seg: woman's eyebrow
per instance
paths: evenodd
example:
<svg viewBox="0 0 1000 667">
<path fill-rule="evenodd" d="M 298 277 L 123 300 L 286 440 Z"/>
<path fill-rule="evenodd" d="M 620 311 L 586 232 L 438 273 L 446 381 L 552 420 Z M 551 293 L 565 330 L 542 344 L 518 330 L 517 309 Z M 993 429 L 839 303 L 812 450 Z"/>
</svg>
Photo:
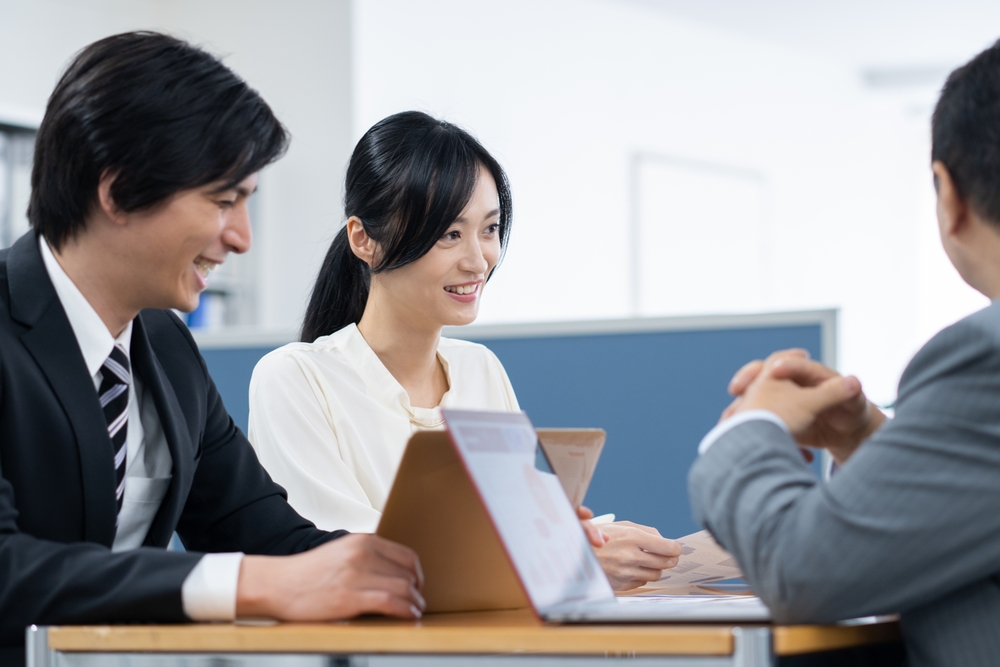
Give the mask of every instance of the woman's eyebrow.
<svg viewBox="0 0 1000 667">
<path fill-rule="evenodd" d="M 491 218 L 499 216 L 500 210 L 497 208 L 487 213 L 483 218 L 483 220 L 487 220 Z M 459 217 L 455 219 L 455 222 L 460 223 L 467 223 L 468 219 L 463 216 L 459 216 Z"/>
</svg>

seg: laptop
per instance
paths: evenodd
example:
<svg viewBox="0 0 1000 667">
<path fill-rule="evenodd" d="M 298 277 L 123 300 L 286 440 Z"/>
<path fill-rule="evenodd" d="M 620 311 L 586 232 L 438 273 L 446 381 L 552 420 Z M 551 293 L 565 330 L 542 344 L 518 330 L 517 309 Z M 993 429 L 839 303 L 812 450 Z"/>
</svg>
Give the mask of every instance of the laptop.
<svg viewBox="0 0 1000 667">
<path fill-rule="evenodd" d="M 677 596 L 617 598 L 587 540 L 571 502 L 550 463 L 527 414 L 443 409 L 447 431 L 416 432 L 408 443 L 376 533 L 413 548 L 420 557 L 425 576 L 424 595 L 430 612 L 532 608 L 540 619 L 555 622 L 636 622 L 769 621 L 770 614 L 759 598 L 744 596 Z"/>
</svg>

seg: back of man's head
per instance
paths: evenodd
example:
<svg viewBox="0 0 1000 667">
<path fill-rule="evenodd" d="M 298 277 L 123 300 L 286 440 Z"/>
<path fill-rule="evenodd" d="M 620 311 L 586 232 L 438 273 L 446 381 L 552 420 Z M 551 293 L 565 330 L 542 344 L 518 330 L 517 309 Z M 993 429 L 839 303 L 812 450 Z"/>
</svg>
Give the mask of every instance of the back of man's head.
<svg viewBox="0 0 1000 667">
<path fill-rule="evenodd" d="M 36 141 L 28 217 L 32 226 L 57 248 L 80 231 L 96 202 L 98 183 L 104 173 L 115 175 L 111 194 L 117 208 L 128 213 L 152 207 L 178 192 L 217 182 L 229 188 L 281 156 L 287 145 L 288 134 L 257 92 L 210 54 L 174 37 L 150 32 L 132 32 L 105 38 L 84 48 L 72 61 L 51 95 Z"/>
<path fill-rule="evenodd" d="M 934 112 L 932 122 L 932 161 L 939 161 L 946 167 L 961 198 L 978 214 L 987 221 L 1000 226 L 1000 40 L 966 64 L 950 73 Z"/>
</svg>

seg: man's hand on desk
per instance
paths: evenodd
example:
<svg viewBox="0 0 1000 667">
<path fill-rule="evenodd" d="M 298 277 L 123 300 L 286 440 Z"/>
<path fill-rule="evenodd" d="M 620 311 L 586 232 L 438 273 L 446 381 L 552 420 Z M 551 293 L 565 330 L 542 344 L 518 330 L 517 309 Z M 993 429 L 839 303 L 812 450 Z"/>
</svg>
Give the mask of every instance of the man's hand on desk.
<svg viewBox="0 0 1000 667">
<path fill-rule="evenodd" d="M 723 412 L 722 420 L 745 410 L 760 409 L 769 410 L 781 418 L 799 444 L 809 447 L 827 448 L 840 466 L 852 455 L 859 445 L 884 423 L 885 415 L 865 397 L 858 379 L 852 376 L 842 377 L 837 372 L 811 360 L 805 350 L 794 349 L 773 353 L 767 360 L 750 362 L 738 371 L 730 382 L 729 392 L 738 398 Z"/>
<path fill-rule="evenodd" d="M 238 618 L 263 617 L 292 621 L 312 621 L 344 619 L 367 613 L 377 613 L 409 619 L 421 617 L 426 604 L 419 591 L 423 583 L 423 577 L 416 553 L 408 548 L 374 535 L 351 534 L 327 543 L 305 553 L 281 557 L 247 555 L 243 558 L 239 575 L 236 613 Z"/>
</svg>

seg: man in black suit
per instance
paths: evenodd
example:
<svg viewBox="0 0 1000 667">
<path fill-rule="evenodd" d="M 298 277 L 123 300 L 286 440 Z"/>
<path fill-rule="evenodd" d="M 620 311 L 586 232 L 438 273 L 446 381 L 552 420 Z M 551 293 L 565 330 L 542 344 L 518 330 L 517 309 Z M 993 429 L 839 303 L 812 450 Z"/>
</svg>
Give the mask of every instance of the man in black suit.
<svg viewBox="0 0 1000 667">
<path fill-rule="evenodd" d="M 293 620 L 339 619 L 369 612 L 416 618 L 423 607 L 419 564 L 412 550 L 374 536 L 322 532 L 287 506 L 284 490 L 272 482 L 228 415 L 188 330 L 169 309 L 194 310 L 213 267 L 251 246 L 247 199 L 256 187 L 257 171 L 283 154 L 288 136 L 260 96 L 212 56 L 177 39 L 153 33 L 130 33 L 104 39 L 85 48 L 70 65 L 51 96 L 37 138 L 29 214 L 33 230 L 0 254 L 0 644 L 16 661 L 27 625 L 143 621 L 174 622 L 256 616 Z M 176 530 L 188 552 L 164 550 Z"/>
</svg>

